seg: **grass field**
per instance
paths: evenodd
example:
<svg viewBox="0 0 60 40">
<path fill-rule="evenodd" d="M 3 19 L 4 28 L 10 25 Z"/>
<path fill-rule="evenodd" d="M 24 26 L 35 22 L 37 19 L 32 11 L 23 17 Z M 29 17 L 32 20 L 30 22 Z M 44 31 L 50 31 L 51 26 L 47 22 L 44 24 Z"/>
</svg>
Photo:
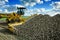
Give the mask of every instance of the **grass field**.
<svg viewBox="0 0 60 40">
<path fill-rule="evenodd" d="M 22 18 L 27 20 L 29 17 L 30 16 L 22 16 Z M 1 18 L 0 21 L 5 21 L 6 20 L 5 16 L 4 18 Z"/>
</svg>

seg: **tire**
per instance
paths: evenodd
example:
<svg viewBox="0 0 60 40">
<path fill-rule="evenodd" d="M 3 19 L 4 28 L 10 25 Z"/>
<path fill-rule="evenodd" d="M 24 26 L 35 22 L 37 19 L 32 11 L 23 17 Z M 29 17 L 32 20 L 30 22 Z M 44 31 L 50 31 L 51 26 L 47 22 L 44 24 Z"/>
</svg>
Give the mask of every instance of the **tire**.
<svg viewBox="0 0 60 40">
<path fill-rule="evenodd" d="M 15 22 L 20 22 L 20 19 L 15 19 Z"/>
<path fill-rule="evenodd" d="M 10 20 L 6 19 L 7 23 L 14 23 L 14 20 L 13 19 L 9 21 Z"/>
<path fill-rule="evenodd" d="M 14 23 L 15 22 L 12 18 L 12 20 L 10 20 L 10 23 Z"/>
<path fill-rule="evenodd" d="M 7 19 L 6 18 L 7 23 L 9 23 L 11 22 Z"/>
</svg>

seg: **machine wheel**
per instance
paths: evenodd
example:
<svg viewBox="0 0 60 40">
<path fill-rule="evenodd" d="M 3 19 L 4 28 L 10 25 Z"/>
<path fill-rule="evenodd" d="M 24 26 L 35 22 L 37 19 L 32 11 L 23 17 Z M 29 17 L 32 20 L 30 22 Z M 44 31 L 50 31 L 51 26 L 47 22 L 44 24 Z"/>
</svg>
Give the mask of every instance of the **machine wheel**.
<svg viewBox="0 0 60 40">
<path fill-rule="evenodd" d="M 9 21 L 10 20 L 6 19 L 7 23 L 14 23 L 14 20 L 13 19 Z"/>
<path fill-rule="evenodd" d="M 20 19 L 15 19 L 15 22 L 20 22 Z"/>
<path fill-rule="evenodd" d="M 15 22 L 12 18 L 12 20 L 10 20 L 10 23 L 14 23 Z"/>
<path fill-rule="evenodd" d="M 7 19 L 6 18 L 7 23 L 9 23 L 11 22 Z"/>
</svg>

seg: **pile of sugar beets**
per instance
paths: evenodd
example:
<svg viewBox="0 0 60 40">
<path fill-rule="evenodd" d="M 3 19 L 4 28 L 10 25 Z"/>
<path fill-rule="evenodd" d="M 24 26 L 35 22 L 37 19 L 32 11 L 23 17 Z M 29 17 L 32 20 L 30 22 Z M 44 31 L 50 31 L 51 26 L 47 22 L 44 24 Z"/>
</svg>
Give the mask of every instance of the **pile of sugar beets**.
<svg viewBox="0 0 60 40">
<path fill-rule="evenodd" d="M 29 20 L 23 24 L 21 25 L 17 25 L 19 26 L 15 28 L 17 28 L 17 32 L 15 33 L 18 35 L 9 34 L 5 33 L 7 34 L 2 33 L 0 33 L 0 38 L 0 39 L 5 38 L 5 39 L 4 39 L 2 40 L 6 40 L 6 39 L 6 37 L 2 36 L 1 34 L 6 35 L 4 36 L 9 36 L 7 38 L 9 39 L 7 40 L 60 40 L 60 14 L 58 14 L 52 17 L 48 15 L 40 15 L 42 14 L 35 16 L 33 17 Z M 9 38 L 10 36 L 11 38 Z M 12 36 L 13 37 L 11 37 L 11 36 Z"/>
</svg>

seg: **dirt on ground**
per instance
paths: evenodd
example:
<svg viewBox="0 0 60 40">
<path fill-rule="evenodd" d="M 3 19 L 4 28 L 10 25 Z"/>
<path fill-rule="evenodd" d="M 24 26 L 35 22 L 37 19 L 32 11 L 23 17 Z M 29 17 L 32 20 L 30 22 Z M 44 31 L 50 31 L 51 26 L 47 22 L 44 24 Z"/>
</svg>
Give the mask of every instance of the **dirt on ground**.
<svg viewBox="0 0 60 40">
<path fill-rule="evenodd" d="M 16 33 L 17 35 L 14 34 L 5 29 L 1 28 L 0 29 L 0 39 L 3 40 L 60 40 L 60 14 L 58 14 L 52 17 L 48 15 L 40 15 L 42 14 L 35 16 L 28 20 L 28 21 L 21 25 L 19 25 L 15 28 L 17 28 L 17 32 Z"/>
</svg>

